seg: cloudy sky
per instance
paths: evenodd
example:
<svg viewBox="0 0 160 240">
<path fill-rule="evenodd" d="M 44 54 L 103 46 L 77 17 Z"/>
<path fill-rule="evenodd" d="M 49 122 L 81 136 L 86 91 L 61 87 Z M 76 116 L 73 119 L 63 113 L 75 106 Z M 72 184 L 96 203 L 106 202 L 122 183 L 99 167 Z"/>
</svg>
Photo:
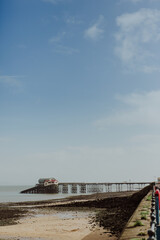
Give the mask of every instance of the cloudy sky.
<svg viewBox="0 0 160 240">
<path fill-rule="evenodd" d="M 100 182 L 143 181 L 154 181 L 160 174 L 160 46 L 160 0 L 23 0 L 0 0 L 0 123 L 0 185 L 21 184 L 35 184 L 39 177 L 54 177 L 60 181 L 96 181 Z"/>
</svg>

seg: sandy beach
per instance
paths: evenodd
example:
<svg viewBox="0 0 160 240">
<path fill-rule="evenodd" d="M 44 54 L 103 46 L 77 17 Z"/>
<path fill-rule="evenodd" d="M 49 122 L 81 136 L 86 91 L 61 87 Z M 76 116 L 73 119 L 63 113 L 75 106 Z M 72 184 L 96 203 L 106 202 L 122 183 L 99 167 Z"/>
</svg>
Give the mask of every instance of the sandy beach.
<svg viewBox="0 0 160 240">
<path fill-rule="evenodd" d="M 89 240 L 104 240 L 108 239 L 113 240 L 117 240 L 120 236 L 126 224 L 141 200 L 148 192 L 150 187 L 147 187 L 138 192 L 124 192 L 96 194 L 81 196 L 77 196 L 60 200 L 32 202 L 20 203 L 0 204 L 0 240 L 4 239 L 15 240 Z"/>
<path fill-rule="evenodd" d="M 6 239 L 4 238 L 33 239 L 68 240 L 83 240 L 81 239 L 88 240 L 96 240 L 100 239 L 101 240 L 106 239 L 107 234 L 105 229 L 96 226 L 90 222 L 95 213 L 91 211 L 66 211 L 46 210 L 42 210 L 37 210 L 31 213 L 28 213 L 28 216 L 24 217 L 25 218 L 20 219 L 16 225 L 4 226 L 0 226 L 0 237 Z M 112 239 L 117 239 L 115 238 L 109 238 Z"/>
<path fill-rule="evenodd" d="M 108 239 L 115 240 L 118 238 L 111 234 L 109 230 L 104 229 L 103 227 L 99 227 L 99 224 L 94 221 L 98 208 L 94 207 L 78 207 L 78 205 L 84 204 L 99 203 L 100 198 L 102 200 L 108 198 L 119 196 L 119 197 L 130 196 L 134 193 L 118 193 L 94 194 L 83 196 L 76 196 L 71 198 L 61 199 L 60 200 L 33 202 L 1 204 L 1 211 L 0 215 L 1 219 L 0 225 L 0 239 L 33 240 L 31 239 L 48 240 L 89 240 L 103 240 Z M 67 206 L 69 205 L 75 205 L 75 207 Z M 3 210 L 6 208 L 6 211 Z M 11 220 L 12 218 L 13 222 Z"/>
</svg>

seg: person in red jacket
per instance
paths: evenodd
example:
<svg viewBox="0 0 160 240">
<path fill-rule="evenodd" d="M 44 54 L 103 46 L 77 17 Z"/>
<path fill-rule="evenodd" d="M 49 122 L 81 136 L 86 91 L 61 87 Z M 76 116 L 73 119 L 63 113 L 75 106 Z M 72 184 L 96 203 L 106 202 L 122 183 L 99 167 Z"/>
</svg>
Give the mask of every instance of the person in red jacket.
<svg viewBox="0 0 160 240">
<path fill-rule="evenodd" d="M 155 196 L 158 196 L 159 202 L 159 211 L 160 209 L 160 192 L 158 188 L 159 187 L 156 187 Z"/>
</svg>

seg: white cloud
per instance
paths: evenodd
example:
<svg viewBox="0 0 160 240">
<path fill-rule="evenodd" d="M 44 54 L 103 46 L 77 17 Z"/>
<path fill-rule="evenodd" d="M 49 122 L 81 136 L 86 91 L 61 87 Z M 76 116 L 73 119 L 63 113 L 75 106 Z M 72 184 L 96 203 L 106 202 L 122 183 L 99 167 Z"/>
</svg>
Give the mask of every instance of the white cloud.
<svg viewBox="0 0 160 240">
<path fill-rule="evenodd" d="M 156 127 L 158 128 L 160 125 L 160 91 L 151 91 L 151 92 L 140 94 L 134 93 L 129 95 L 117 97 L 117 101 L 118 100 L 123 104 L 123 108 L 117 110 L 112 114 L 106 117 L 107 118 L 100 119 L 95 122 L 95 125 L 99 127 L 120 126 L 141 126 L 149 128 Z"/>
<path fill-rule="evenodd" d="M 79 53 L 79 50 L 74 48 L 62 45 L 58 45 L 60 44 L 56 45 L 55 46 L 53 50 L 54 52 L 62 54 L 71 55 L 77 53 Z"/>
<path fill-rule="evenodd" d="M 144 1 L 142 0 L 129 0 L 130 2 L 137 3 Z"/>
<path fill-rule="evenodd" d="M 52 44 L 53 48 L 53 52 L 59 53 L 62 54 L 71 55 L 75 53 L 77 53 L 80 51 L 77 49 L 73 48 L 69 46 L 64 45 L 63 42 L 64 39 L 66 35 L 66 32 L 65 31 L 60 33 L 56 36 L 53 37 L 48 41 Z"/>
<path fill-rule="evenodd" d="M 76 24 L 79 25 L 77 24 L 82 24 L 83 22 L 83 21 L 73 16 L 68 16 L 70 17 L 67 17 L 65 21 L 66 21 L 67 24 L 74 24 L 72 25 Z"/>
<path fill-rule="evenodd" d="M 104 33 L 104 29 L 102 25 L 103 21 L 104 21 L 104 17 L 101 15 L 100 14 L 99 18 L 96 23 L 91 26 L 87 29 L 86 29 L 84 33 L 84 37 L 95 41 L 99 40 L 101 37 L 102 39 L 102 37 Z"/>
<path fill-rule="evenodd" d="M 130 68 L 133 68 L 140 71 L 148 72 L 159 71 L 159 66 L 155 65 L 155 58 L 159 57 L 158 48 L 160 40 L 160 24 L 159 26 L 160 18 L 160 11 L 155 9 L 140 9 L 139 11 L 132 13 L 127 13 L 117 17 L 116 22 L 119 29 L 115 36 L 116 42 L 115 53 L 121 60 L 124 65 Z M 149 71 L 145 70 L 151 65 L 152 66 Z"/>
<path fill-rule="evenodd" d="M 143 2 L 147 2 L 147 1 L 152 3 L 153 2 L 158 2 L 160 0 L 121 0 L 121 2 L 126 2 L 124 3 L 129 2 L 134 3 L 134 4 Z"/>
<path fill-rule="evenodd" d="M 58 36 L 55 36 L 49 39 L 49 42 L 52 43 L 58 43 L 62 41 L 66 34 L 66 32 L 64 31 L 58 34 L 56 35 Z"/>
<path fill-rule="evenodd" d="M 156 71 L 159 72 L 160 72 L 160 66 L 149 66 L 151 65 L 147 66 L 147 64 L 145 67 L 145 64 L 142 68 L 143 72 L 147 73 L 151 73 Z"/>
<path fill-rule="evenodd" d="M 18 76 L 6 75 L 2 75 L 4 76 L 0 76 L 0 83 L 2 83 L 10 87 L 20 87 L 21 86 L 21 82 L 18 80 Z"/>
</svg>

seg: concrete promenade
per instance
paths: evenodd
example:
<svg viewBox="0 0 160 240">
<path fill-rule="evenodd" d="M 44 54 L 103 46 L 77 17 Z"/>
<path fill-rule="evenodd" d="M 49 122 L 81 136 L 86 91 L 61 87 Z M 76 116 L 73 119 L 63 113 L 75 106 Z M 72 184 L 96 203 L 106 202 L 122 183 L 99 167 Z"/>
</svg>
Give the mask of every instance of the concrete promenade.
<svg viewBox="0 0 160 240">
<path fill-rule="evenodd" d="M 133 240 L 131 239 L 140 240 L 149 238 L 147 233 L 150 228 L 150 217 L 151 201 L 149 196 L 153 193 L 149 192 L 142 200 L 128 222 L 121 235 L 120 240 Z"/>
</svg>

